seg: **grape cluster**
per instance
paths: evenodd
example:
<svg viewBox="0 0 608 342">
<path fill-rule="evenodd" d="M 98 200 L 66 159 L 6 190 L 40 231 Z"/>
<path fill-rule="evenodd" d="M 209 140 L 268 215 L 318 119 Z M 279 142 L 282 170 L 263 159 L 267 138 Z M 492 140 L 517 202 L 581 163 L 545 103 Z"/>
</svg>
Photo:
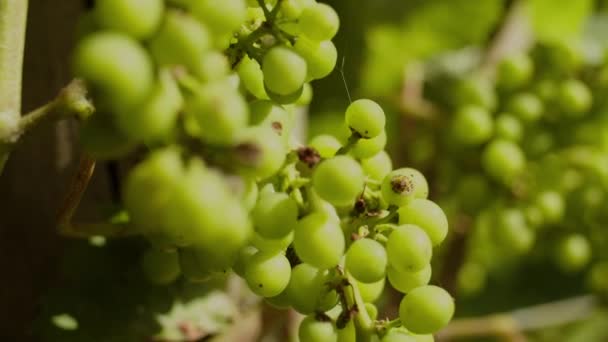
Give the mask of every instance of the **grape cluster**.
<svg viewBox="0 0 608 342">
<path fill-rule="evenodd" d="M 424 153 L 412 154 L 422 166 L 435 162 L 438 191 L 453 224 L 471 232 L 466 260 L 458 280 L 462 292 L 471 293 L 482 290 L 488 272 L 499 272 L 525 256 L 543 260 L 549 259 L 565 273 L 587 271 L 596 260 L 601 265 L 608 236 L 602 230 L 605 220 L 608 163 L 605 139 L 608 126 L 606 119 L 606 62 L 587 60 L 580 46 L 564 44 L 536 45 L 527 53 L 517 53 L 506 56 L 491 70 L 496 77 L 488 77 L 489 73 L 468 73 L 464 75 L 443 75 L 429 81 L 425 95 L 440 105 L 442 124 L 423 127 L 416 139 L 429 142 Z M 589 277 L 595 289 L 608 285 L 598 266 L 593 266 Z"/>
<path fill-rule="evenodd" d="M 88 82 L 99 111 L 82 128 L 83 145 L 97 158 L 119 158 L 135 152 L 140 161 L 130 171 L 124 185 L 123 200 L 133 229 L 147 239 L 151 246 L 142 256 L 143 271 L 155 284 L 170 284 L 180 277 L 201 282 L 232 271 L 242 277 L 252 291 L 276 307 L 290 307 L 307 316 L 299 328 L 300 341 L 356 341 L 356 334 L 377 335 L 384 341 L 427 341 L 451 320 L 455 302 L 444 289 L 430 285 L 432 249 L 444 240 L 448 231 L 447 219 L 440 206 L 429 200 L 427 179 L 418 171 L 410 168 L 394 169 L 386 152 L 385 113 L 379 105 L 367 98 L 352 102 L 345 111 L 345 140 L 317 135 L 307 146 L 299 143 L 295 133 L 298 109 L 309 102 L 313 93 L 308 82 L 327 76 L 336 67 L 337 51 L 331 40 L 339 29 L 339 17 L 330 6 L 311 0 L 246 1 L 242 0 L 106 0 L 98 2 L 82 26 L 81 38 L 74 55 L 74 72 Z M 401 303 L 399 321 L 377 320 L 377 310 L 372 304 L 384 290 L 386 276 L 393 287 L 406 294 Z"/>
</svg>

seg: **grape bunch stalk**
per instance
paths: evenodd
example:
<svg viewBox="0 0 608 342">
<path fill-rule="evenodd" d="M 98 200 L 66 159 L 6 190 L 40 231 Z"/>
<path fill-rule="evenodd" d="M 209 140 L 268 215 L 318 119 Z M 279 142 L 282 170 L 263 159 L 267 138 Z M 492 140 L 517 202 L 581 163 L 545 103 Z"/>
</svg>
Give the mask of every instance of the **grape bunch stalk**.
<svg viewBox="0 0 608 342">
<path fill-rule="evenodd" d="M 80 40 L 74 53 L 74 72 L 88 83 L 98 111 L 83 124 L 82 145 L 97 159 L 121 158 L 133 154 L 139 162 L 130 170 L 124 186 L 123 203 L 129 217 L 129 228 L 146 239 L 150 246 L 142 257 L 142 269 L 155 284 L 170 284 L 180 277 L 201 282 L 232 271 L 243 278 L 251 290 L 275 307 L 292 308 L 307 316 L 299 327 L 300 341 L 365 341 L 378 336 L 383 341 L 433 341 L 433 333 L 446 326 L 454 314 L 454 299 L 442 288 L 430 285 L 432 249 L 445 239 L 449 225 L 442 209 L 428 198 L 428 185 L 424 175 L 412 168 L 394 169 L 386 151 L 385 114 L 380 106 L 367 98 L 353 101 L 344 112 L 348 135 L 342 141 L 328 136 L 318 136 L 305 146 L 295 136 L 297 112 L 313 97 L 309 82 L 325 77 L 336 67 L 337 51 L 331 40 L 339 29 L 339 16 L 330 6 L 313 0 L 246 1 L 242 0 L 99 0 L 80 26 Z M 387 276 L 391 285 L 405 294 L 396 320 L 380 319 L 372 302 L 382 294 Z"/>
</svg>

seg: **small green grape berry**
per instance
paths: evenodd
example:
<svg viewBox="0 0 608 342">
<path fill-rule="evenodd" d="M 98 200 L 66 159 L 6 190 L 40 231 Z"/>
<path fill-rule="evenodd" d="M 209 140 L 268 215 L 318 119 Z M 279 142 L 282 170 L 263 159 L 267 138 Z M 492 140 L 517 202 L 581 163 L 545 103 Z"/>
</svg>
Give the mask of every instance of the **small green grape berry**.
<svg viewBox="0 0 608 342">
<path fill-rule="evenodd" d="M 345 118 L 346 124 L 355 132 L 364 138 L 373 138 L 381 134 L 384 129 L 386 120 L 384 111 L 376 102 L 366 99 L 359 99 L 350 104 L 346 111 Z"/>
<path fill-rule="evenodd" d="M 455 310 L 454 299 L 444 289 L 432 285 L 428 285 L 414 289 L 404 297 L 400 304 L 399 313 L 403 326 L 410 331 L 417 334 L 430 334 L 438 331 L 447 325 L 452 318 Z"/>
</svg>

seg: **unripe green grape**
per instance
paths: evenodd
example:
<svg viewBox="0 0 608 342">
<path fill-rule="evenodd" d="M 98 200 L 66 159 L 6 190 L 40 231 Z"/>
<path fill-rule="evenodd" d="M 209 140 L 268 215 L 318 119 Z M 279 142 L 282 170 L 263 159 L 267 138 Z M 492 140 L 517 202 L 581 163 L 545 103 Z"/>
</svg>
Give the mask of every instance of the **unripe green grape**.
<svg viewBox="0 0 608 342">
<path fill-rule="evenodd" d="M 387 271 L 388 280 L 392 287 L 398 291 L 403 293 L 407 293 L 414 289 L 428 284 L 430 280 L 432 273 L 432 269 L 430 264 L 427 264 L 425 267 L 418 271 L 412 272 L 408 272 L 400 271 L 390 266 Z"/>
<path fill-rule="evenodd" d="M 540 210 L 543 216 L 544 221 L 551 223 L 557 223 L 563 218 L 565 210 L 565 203 L 563 198 L 561 194 L 555 191 L 545 191 L 539 194 L 538 194 L 535 201 L 536 205 Z"/>
<path fill-rule="evenodd" d="M 298 99 L 295 104 L 301 106 L 305 106 L 309 105 L 312 100 L 313 96 L 313 89 L 310 83 L 305 83 L 303 86 L 302 93 Z"/>
<path fill-rule="evenodd" d="M 392 170 L 392 161 L 390 157 L 386 151 L 381 151 L 373 157 L 361 160 L 361 165 L 363 170 L 366 175 L 372 179 L 379 181 L 383 180 Z"/>
<path fill-rule="evenodd" d="M 203 139 L 215 144 L 231 144 L 235 142 L 242 129 L 246 128 L 249 118 L 249 109 L 246 102 L 241 95 L 227 86 L 225 82 L 215 82 L 206 85 L 194 93 L 191 97 L 187 99 L 185 111 L 196 119 L 201 129 L 200 134 Z"/>
<path fill-rule="evenodd" d="M 427 234 L 420 227 L 410 224 L 400 225 L 390 233 L 386 246 L 386 250 L 389 264 L 396 269 L 402 272 L 417 272 L 427 267 L 430 262 L 432 255 L 432 243 Z"/>
<path fill-rule="evenodd" d="M 345 249 L 345 241 L 343 233 L 339 223 L 333 218 L 325 213 L 319 212 L 315 212 L 305 217 L 299 221 L 295 228 L 294 235 L 294 246 L 297 256 L 304 262 L 321 269 L 327 269 L 336 266 L 340 261 Z"/>
<path fill-rule="evenodd" d="M 499 138 L 514 141 L 520 141 L 523 136 L 523 128 L 520 120 L 514 116 L 510 114 L 506 113 L 498 116 L 495 122 L 495 135 Z"/>
<path fill-rule="evenodd" d="M 367 303 L 375 302 L 382 294 L 384 290 L 385 286 L 386 278 L 382 278 L 382 279 L 376 282 L 372 283 L 367 283 L 357 282 L 356 284 L 358 288 L 362 298 L 364 302 L 369 302 Z"/>
<path fill-rule="evenodd" d="M 275 174 L 281 168 L 286 157 L 286 147 L 281 137 L 279 137 L 273 129 L 269 127 L 260 126 L 258 127 L 250 127 L 242 131 L 239 141 L 239 147 L 244 148 L 246 153 L 251 154 L 245 157 L 251 159 L 242 166 L 240 170 L 242 174 L 260 179 L 265 179 Z"/>
<path fill-rule="evenodd" d="M 576 79 L 572 79 L 561 83 L 559 87 L 558 100 L 561 107 L 565 114 L 571 117 L 580 117 L 586 114 L 590 110 L 593 100 L 590 89 L 582 82 Z"/>
<path fill-rule="evenodd" d="M 230 71 L 229 61 L 225 55 L 218 51 L 206 51 L 203 55 L 198 64 L 192 67 L 192 74 L 205 82 L 215 82 L 227 77 Z"/>
<path fill-rule="evenodd" d="M 150 248 L 144 252 L 141 262 L 143 271 L 146 276 L 152 283 L 162 285 L 169 284 L 176 280 L 181 273 L 178 258 L 178 254 L 175 252 L 166 252 Z"/>
<path fill-rule="evenodd" d="M 250 59 L 246 54 L 236 67 L 236 70 L 245 88 L 254 96 L 259 99 L 268 99 L 264 86 L 264 76 L 261 67 L 258 62 L 254 59 Z"/>
<path fill-rule="evenodd" d="M 533 231 L 527 226 L 525 217 L 522 211 L 517 209 L 505 209 L 498 213 L 497 224 L 495 231 L 496 236 L 500 244 L 507 247 L 516 253 L 522 254 L 529 251 L 534 243 L 535 235 Z"/>
<path fill-rule="evenodd" d="M 533 62 L 527 54 L 522 53 L 520 54 L 516 54 L 505 57 L 498 65 L 497 74 L 498 84 L 502 87 L 508 89 L 512 89 L 523 86 L 532 78 L 534 71 L 534 67 Z"/>
<path fill-rule="evenodd" d="M 265 83 L 264 88 L 266 93 L 270 99 L 278 104 L 283 105 L 287 105 L 296 103 L 302 97 L 304 89 L 304 85 L 303 85 L 295 91 L 289 94 L 283 95 L 276 93 L 269 89 Z"/>
<path fill-rule="evenodd" d="M 355 325 L 352 319 L 346 325 L 343 329 L 338 328 L 337 330 L 338 338 L 337 337 L 337 342 L 356 342 L 356 340 L 357 334 Z"/>
<path fill-rule="evenodd" d="M 440 287 L 429 285 L 414 289 L 404 297 L 400 304 L 399 313 L 403 326 L 410 331 L 416 334 L 430 334 L 438 331 L 447 325 L 452 318 L 454 313 L 454 301 L 450 294 Z"/>
<path fill-rule="evenodd" d="M 384 179 L 381 186 L 382 198 L 390 205 L 394 205 L 401 206 L 405 205 L 415 198 L 428 198 L 428 184 L 424 176 L 417 170 L 410 168 L 400 168 L 389 173 Z"/>
<path fill-rule="evenodd" d="M 163 0 L 103 0 L 96 2 L 94 10 L 96 20 L 100 27 L 106 30 L 118 31 L 124 33 L 137 39 L 146 39 L 156 31 L 160 24 L 165 9 Z"/>
<path fill-rule="evenodd" d="M 512 142 L 501 139 L 495 139 L 487 145 L 482 153 L 481 159 L 484 170 L 493 178 L 498 181 L 509 184 L 523 171 L 526 165 L 525 157 L 520 147 Z"/>
<path fill-rule="evenodd" d="M 344 206 L 353 205 L 356 197 L 360 194 L 363 189 L 364 183 L 364 177 L 363 172 L 359 164 L 354 160 L 347 156 L 336 156 L 319 164 L 314 171 L 312 180 L 314 189 L 320 197 L 334 205 L 339 206 Z"/>
<path fill-rule="evenodd" d="M 244 178 L 240 184 L 240 186 L 237 191 L 238 196 L 241 200 L 241 202 L 247 211 L 251 211 L 256 204 L 257 200 L 259 196 L 259 191 L 258 186 L 255 180 L 253 179 Z"/>
<path fill-rule="evenodd" d="M 301 37 L 299 38 L 294 46 L 294 50 L 299 53 L 300 56 L 303 57 L 307 64 L 307 79 L 311 80 L 324 78 L 332 72 L 336 66 L 338 54 L 335 45 L 330 40 L 318 42 Z"/>
<path fill-rule="evenodd" d="M 141 233 L 148 234 L 158 231 L 164 219 L 165 212 L 164 208 L 168 205 L 171 196 L 171 192 L 177 182 L 179 182 L 183 177 L 184 172 L 179 150 L 171 148 L 154 151 L 142 162 L 131 170 L 124 185 L 123 194 L 124 195 L 123 202 L 129 214 L 130 220 Z"/>
<path fill-rule="evenodd" d="M 184 101 L 177 84 L 170 71 L 165 69 L 161 71 L 156 84 L 147 100 L 139 107 L 129 110 L 125 112 L 115 113 L 114 117 L 117 127 L 126 135 L 130 138 L 137 141 L 150 142 L 164 139 L 169 137 L 176 123 L 177 117 L 183 105 Z"/>
<path fill-rule="evenodd" d="M 529 123 L 538 121 L 542 117 L 544 109 L 543 103 L 538 97 L 531 93 L 522 93 L 515 96 L 509 100 L 508 106 L 509 112 L 514 114 L 524 122 Z"/>
<path fill-rule="evenodd" d="M 480 77 L 473 77 L 469 78 L 466 78 L 459 81 L 453 93 L 455 105 L 458 107 L 465 105 L 474 105 L 482 107 L 488 110 L 494 110 L 497 104 L 497 97 L 493 86 L 488 79 Z"/>
<path fill-rule="evenodd" d="M 338 342 L 338 337 L 337 330 L 331 321 L 324 322 L 318 321 L 312 316 L 307 316 L 300 324 L 298 331 L 299 342 Z"/>
<path fill-rule="evenodd" d="M 566 272 L 576 272 L 584 268 L 589 262 L 591 258 L 591 247 L 587 238 L 580 234 L 571 234 L 561 240 L 558 244 L 556 252 L 556 260 L 559 267 Z"/>
<path fill-rule="evenodd" d="M 592 290 L 605 296 L 608 292 L 608 261 L 602 261 L 592 266 L 588 276 L 588 283 Z"/>
<path fill-rule="evenodd" d="M 334 306 L 338 301 L 337 293 L 329 288 L 327 282 L 330 281 L 328 270 L 321 270 L 306 263 L 302 263 L 292 269 L 291 277 L 288 285 L 285 291 L 288 300 L 293 308 L 301 314 L 311 314 L 318 310 L 324 310 Z"/>
<path fill-rule="evenodd" d="M 294 237 L 294 233 L 292 232 L 282 238 L 276 239 L 267 239 L 262 237 L 258 234 L 254 233 L 251 240 L 251 244 L 256 248 L 261 251 L 269 253 L 277 253 L 286 250 L 293 241 Z"/>
<path fill-rule="evenodd" d="M 285 19 L 290 20 L 294 20 L 298 19 L 306 8 L 314 4 L 314 1 L 308 0 L 284 0 L 281 4 L 280 12 Z"/>
<path fill-rule="evenodd" d="M 245 22 L 247 15 L 247 5 L 244 0 L 224 0 L 220 1 L 214 0 L 201 0 L 197 1 L 193 1 L 188 7 L 196 18 L 209 27 L 209 29 L 218 35 L 230 33 L 236 30 Z"/>
<path fill-rule="evenodd" d="M 360 99 L 351 103 L 346 110 L 345 119 L 346 124 L 355 132 L 356 132 L 364 138 L 373 138 L 381 134 L 384 130 L 386 120 L 384 111 L 376 102 L 366 99 Z"/>
<path fill-rule="evenodd" d="M 293 115 L 283 108 L 271 101 L 263 100 L 258 100 L 253 102 L 249 105 L 251 113 L 251 117 L 250 121 L 251 125 L 266 126 L 271 128 L 287 142 L 294 124 L 294 120 Z"/>
<path fill-rule="evenodd" d="M 543 156 L 551 151 L 555 144 L 555 140 L 554 135 L 550 132 L 542 129 L 538 129 L 531 134 L 528 134 L 524 142 L 524 149 L 527 155 L 533 158 Z"/>
<path fill-rule="evenodd" d="M 85 151 L 97 160 L 102 160 L 117 159 L 122 157 L 133 151 L 136 147 L 136 143 L 127 137 L 119 130 L 115 126 L 110 117 L 107 113 L 96 113 L 86 120 L 81 127 L 80 134 L 81 143 Z"/>
<path fill-rule="evenodd" d="M 286 291 L 282 291 L 279 295 L 272 297 L 265 298 L 266 303 L 267 303 L 271 306 L 277 309 L 283 310 L 284 309 L 289 309 L 291 306 L 291 302 L 290 304 L 289 300 L 286 295 Z"/>
<path fill-rule="evenodd" d="M 326 4 L 318 3 L 305 9 L 299 18 L 299 22 L 303 34 L 312 39 L 318 41 L 323 41 L 332 39 L 338 31 L 340 24 L 338 15 L 332 7 Z"/>
<path fill-rule="evenodd" d="M 482 107 L 469 106 L 461 108 L 457 113 L 452 124 L 452 130 L 455 137 L 460 143 L 471 145 L 477 145 L 489 140 L 493 132 L 493 121 L 489 112 Z"/>
<path fill-rule="evenodd" d="M 291 273 L 291 267 L 289 261 L 282 253 L 274 254 L 257 252 L 245 266 L 245 279 L 253 292 L 263 297 L 273 297 L 279 295 L 288 285 Z"/>
<path fill-rule="evenodd" d="M 260 236 L 271 239 L 279 239 L 285 237 L 293 230 L 297 220 L 298 214 L 298 205 L 290 196 L 284 193 L 269 193 L 267 194 L 262 194 L 259 199 L 251 214 L 256 230 Z"/>
<path fill-rule="evenodd" d="M 74 61 L 74 70 L 76 75 L 83 78 L 94 88 L 100 91 L 103 99 L 109 103 L 112 109 L 125 110 L 133 108 L 141 103 L 148 95 L 153 86 L 154 79 L 152 62 L 144 48 L 136 41 L 126 36 L 117 33 L 107 32 L 101 32 L 90 35 L 79 43 L 75 50 Z"/>
<path fill-rule="evenodd" d="M 373 320 L 377 320 L 378 315 L 378 311 L 377 307 L 373 304 L 371 303 L 365 303 L 365 309 L 369 317 Z"/>
<path fill-rule="evenodd" d="M 263 60 L 262 67 L 264 78 L 264 83 L 267 88 L 274 93 L 281 95 L 289 95 L 299 90 L 305 82 L 307 70 L 307 65 L 305 60 L 295 52 L 285 47 L 274 47 L 266 53 Z"/>
<path fill-rule="evenodd" d="M 232 269 L 238 276 L 244 277 L 247 264 L 256 253 L 258 253 L 258 249 L 252 246 L 245 246 L 238 252 L 237 257 L 233 266 L 232 265 Z"/>
<path fill-rule="evenodd" d="M 446 216 L 442 209 L 435 203 L 426 199 L 416 198 L 407 204 L 399 209 L 399 225 L 410 224 L 418 226 L 424 230 L 430 239 L 433 246 L 437 246 L 444 240 L 447 235 L 448 229 L 448 221 Z"/>
<path fill-rule="evenodd" d="M 457 282 L 458 284 L 458 291 L 464 295 L 469 295 L 477 293 L 483 289 L 486 283 L 487 272 L 483 266 L 478 263 L 474 262 L 466 262 L 462 267 L 458 274 Z"/>
<path fill-rule="evenodd" d="M 418 342 L 414 336 L 414 335 L 409 332 L 404 328 L 391 328 L 382 338 L 379 342 Z"/>
<path fill-rule="evenodd" d="M 184 12 L 172 11 L 168 11 L 161 27 L 157 34 L 153 37 L 149 43 L 150 51 L 156 62 L 161 66 L 166 65 L 171 66 L 178 65 L 182 65 L 193 71 L 198 68 L 204 53 L 211 47 L 211 37 L 205 26 L 202 25 L 192 17 Z"/>
<path fill-rule="evenodd" d="M 343 146 L 338 139 L 330 135 L 324 134 L 316 136 L 310 140 L 309 146 L 315 149 L 319 153 L 321 157 L 327 159 L 335 156 L 336 152 Z"/>
<path fill-rule="evenodd" d="M 352 148 L 349 153 L 354 157 L 358 159 L 362 159 L 369 158 L 375 155 L 384 150 L 387 142 L 387 135 L 383 130 L 380 134 L 373 138 L 365 139 L 360 139 L 356 142 Z"/>
<path fill-rule="evenodd" d="M 345 258 L 345 268 L 357 280 L 364 283 L 374 283 L 384 278 L 386 273 L 386 268 L 388 263 L 386 250 L 384 248 L 379 242 L 371 239 L 363 238 L 352 243 L 346 253 Z"/>
</svg>

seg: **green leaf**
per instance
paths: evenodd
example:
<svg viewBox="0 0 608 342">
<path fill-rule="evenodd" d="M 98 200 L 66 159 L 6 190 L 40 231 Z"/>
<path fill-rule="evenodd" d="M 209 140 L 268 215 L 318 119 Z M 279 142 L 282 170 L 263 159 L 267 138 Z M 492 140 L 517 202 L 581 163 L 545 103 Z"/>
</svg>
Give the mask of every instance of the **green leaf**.
<svg viewBox="0 0 608 342">
<path fill-rule="evenodd" d="M 528 10 L 530 16 L 532 27 L 537 39 L 542 42 L 551 43 L 569 41 L 579 38 L 584 28 L 586 17 L 591 14 L 593 7 L 593 0 L 530 0 Z"/>
</svg>

